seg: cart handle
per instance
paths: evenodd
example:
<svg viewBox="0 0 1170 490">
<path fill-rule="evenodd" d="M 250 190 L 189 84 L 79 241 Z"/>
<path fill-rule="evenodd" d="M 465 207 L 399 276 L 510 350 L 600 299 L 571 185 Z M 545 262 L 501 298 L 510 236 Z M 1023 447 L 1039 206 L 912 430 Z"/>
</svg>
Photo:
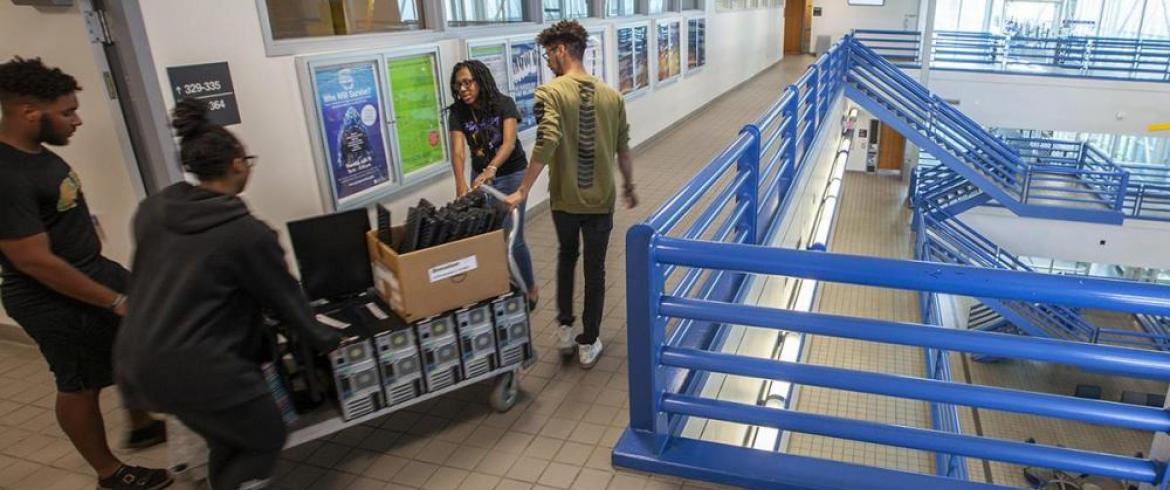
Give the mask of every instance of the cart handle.
<svg viewBox="0 0 1170 490">
<path fill-rule="evenodd" d="M 526 295 L 530 288 L 520 273 L 517 261 L 513 253 L 513 249 L 518 229 L 521 224 L 519 222 L 519 209 L 513 208 L 510 212 L 513 224 L 512 228 L 508 233 L 506 241 L 509 269 L 513 280 Z M 494 198 L 500 203 L 506 200 L 506 195 L 500 191 L 486 184 L 482 184 L 476 188 L 481 190 Z"/>
</svg>

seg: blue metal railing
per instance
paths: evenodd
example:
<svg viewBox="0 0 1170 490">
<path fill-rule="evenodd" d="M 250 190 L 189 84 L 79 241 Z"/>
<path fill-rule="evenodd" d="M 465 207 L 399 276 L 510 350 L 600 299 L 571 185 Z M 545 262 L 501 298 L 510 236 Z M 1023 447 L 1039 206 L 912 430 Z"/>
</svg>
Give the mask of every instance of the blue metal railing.
<svg viewBox="0 0 1170 490">
<path fill-rule="evenodd" d="M 1107 155 L 1085 142 L 1037 138 L 1010 137 L 1004 139 L 1017 150 L 1028 166 L 1024 202 L 1038 200 L 1057 203 L 1067 206 L 1097 206 L 1119 211 L 1124 209 L 1129 182 L 1129 172 L 1112 161 Z"/>
<path fill-rule="evenodd" d="M 1058 363 L 1121 376 L 1170 380 L 1170 353 L 944 328 L 920 324 L 847 317 L 737 304 L 670 287 L 671 275 L 683 270 L 754 277 L 766 275 L 1005 300 L 1170 315 L 1170 288 L 1154 285 L 786 249 L 759 246 L 781 220 L 794 194 L 788 189 L 806 159 L 819 125 L 859 63 L 878 71 L 866 51 L 848 37 L 832 49 L 761 118 L 644 223 L 633 226 L 626 235 L 630 424 L 614 450 L 614 465 L 753 488 L 1004 488 L 964 481 L 956 457 L 971 457 L 1149 483 L 1165 488 L 1170 479 L 1163 464 L 1147 459 L 965 435 L 948 430 L 949 405 L 984 408 L 1143 431 L 1170 432 L 1170 412 L 1148 407 L 766 359 L 737 356 L 688 345 L 676 329 L 668 336 L 669 326 L 683 322 L 749 326 L 923 348 L 933 361 L 931 377 L 946 375 L 938 352 L 949 351 Z M 934 416 L 936 429 L 924 429 L 728 402 L 699 396 L 695 390 L 673 383 L 672 373 L 719 373 L 929 402 L 945 412 Z M 939 477 L 707 442 L 679 436 L 678 425 L 690 416 L 936 453 Z M 688 216 L 702 215 L 704 228 L 716 223 L 702 201 L 737 205 L 731 242 L 680 236 L 679 226 Z M 1003 141 L 977 149 L 986 163 L 1007 160 Z M 919 105 L 900 109 L 962 120 L 941 108 Z M 882 86 L 900 81 L 887 72 L 884 78 L 868 80 Z M 950 138 L 968 141 L 980 136 L 956 131 Z M 734 183 L 716 188 L 720 178 Z M 776 206 L 765 205 L 774 196 Z M 929 125 L 938 119 L 922 118 Z"/>
<path fill-rule="evenodd" d="M 932 69 L 967 71 L 991 71 L 1022 74 L 1135 80 L 1144 81 L 1170 81 L 1170 41 L 1164 40 L 1080 37 L 1039 38 L 974 32 L 935 31 L 930 64 Z M 914 68 L 921 67 L 922 33 L 917 31 L 858 30 L 853 32 L 858 39 L 874 46 L 879 53 L 900 66 Z"/>
</svg>

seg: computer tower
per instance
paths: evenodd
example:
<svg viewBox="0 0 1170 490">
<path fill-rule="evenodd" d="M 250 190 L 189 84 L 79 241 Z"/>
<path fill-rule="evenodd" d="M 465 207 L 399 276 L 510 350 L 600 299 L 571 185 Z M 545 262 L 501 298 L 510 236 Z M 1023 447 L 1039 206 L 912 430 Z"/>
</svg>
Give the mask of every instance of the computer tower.
<svg viewBox="0 0 1170 490">
<path fill-rule="evenodd" d="M 493 324 L 492 308 L 490 303 L 483 303 L 463 308 L 455 313 L 458 330 L 463 378 L 468 379 L 486 374 L 495 369 L 497 365 L 496 342 Z"/>
<path fill-rule="evenodd" d="M 526 299 L 523 295 L 512 293 L 494 300 L 491 304 L 493 313 L 498 355 L 497 366 L 504 367 L 523 363 L 533 358 L 533 352 Z"/>
<path fill-rule="evenodd" d="M 370 414 L 384 407 L 384 394 L 380 380 L 372 339 L 364 336 L 358 340 L 344 345 L 329 353 L 339 404 L 344 420 L 350 420 Z"/>
<path fill-rule="evenodd" d="M 392 313 L 383 313 L 384 318 L 370 324 L 373 331 L 373 342 L 376 349 L 380 374 L 385 393 L 386 406 L 394 406 L 418 397 L 424 392 L 423 381 L 423 369 L 413 329 Z"/>
<path fill-rule="evenodd" d="M 424 376 L 427 392 L 434 392 L 451 386 L 461 381 L 461 368 L 457 334 L 454 317 L 449 314 L 429 318 L 418 323 L 416 327 L 420 351 L 423 359 Z"/>
</svg>

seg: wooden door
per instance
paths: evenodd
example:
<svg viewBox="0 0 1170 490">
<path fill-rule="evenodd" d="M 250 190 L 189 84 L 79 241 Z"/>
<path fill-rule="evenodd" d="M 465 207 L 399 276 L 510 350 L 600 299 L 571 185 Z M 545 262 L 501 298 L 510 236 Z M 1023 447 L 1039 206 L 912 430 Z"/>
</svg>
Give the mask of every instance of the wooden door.
<svg viewBox="0 0 1170 490">
<path fill-rule="evenodd" d="M 877 170 L 892 170 L 901 171 L 903 163 L 906 147 L 906 142 L 905 137 L 898 132 L 892 127 L 885 124 L 881 124 L 879 139 L 878 158 Z"/>
<path fill-rule="evenodd" d="M 805 18 L 806 7 L 809 0 L 786 0 L 784 12 L 785 17 L 784 30 L 784 54 L 802 53 L 804 33 L 806 29 Z"/>
</svg>

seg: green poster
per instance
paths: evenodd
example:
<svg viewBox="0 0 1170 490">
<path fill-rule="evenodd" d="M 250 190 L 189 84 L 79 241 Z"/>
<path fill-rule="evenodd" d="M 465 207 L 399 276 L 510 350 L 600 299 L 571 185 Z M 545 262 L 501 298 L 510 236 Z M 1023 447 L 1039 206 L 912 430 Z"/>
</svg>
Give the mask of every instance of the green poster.
<svg viewBox="0 0 1170 490">
<path fill-rule="evenodd" d="M 445 155 L 443 147 L 441 113 L 435 69 L 435 58 L 433 54 L 423 54 L 390 60 L 388 66 L 391 94 L 396 122 L 397 139 L 401 156 L 401 164 L 404 175 L 411 173 L 443 160 Z"/>
</svg>

